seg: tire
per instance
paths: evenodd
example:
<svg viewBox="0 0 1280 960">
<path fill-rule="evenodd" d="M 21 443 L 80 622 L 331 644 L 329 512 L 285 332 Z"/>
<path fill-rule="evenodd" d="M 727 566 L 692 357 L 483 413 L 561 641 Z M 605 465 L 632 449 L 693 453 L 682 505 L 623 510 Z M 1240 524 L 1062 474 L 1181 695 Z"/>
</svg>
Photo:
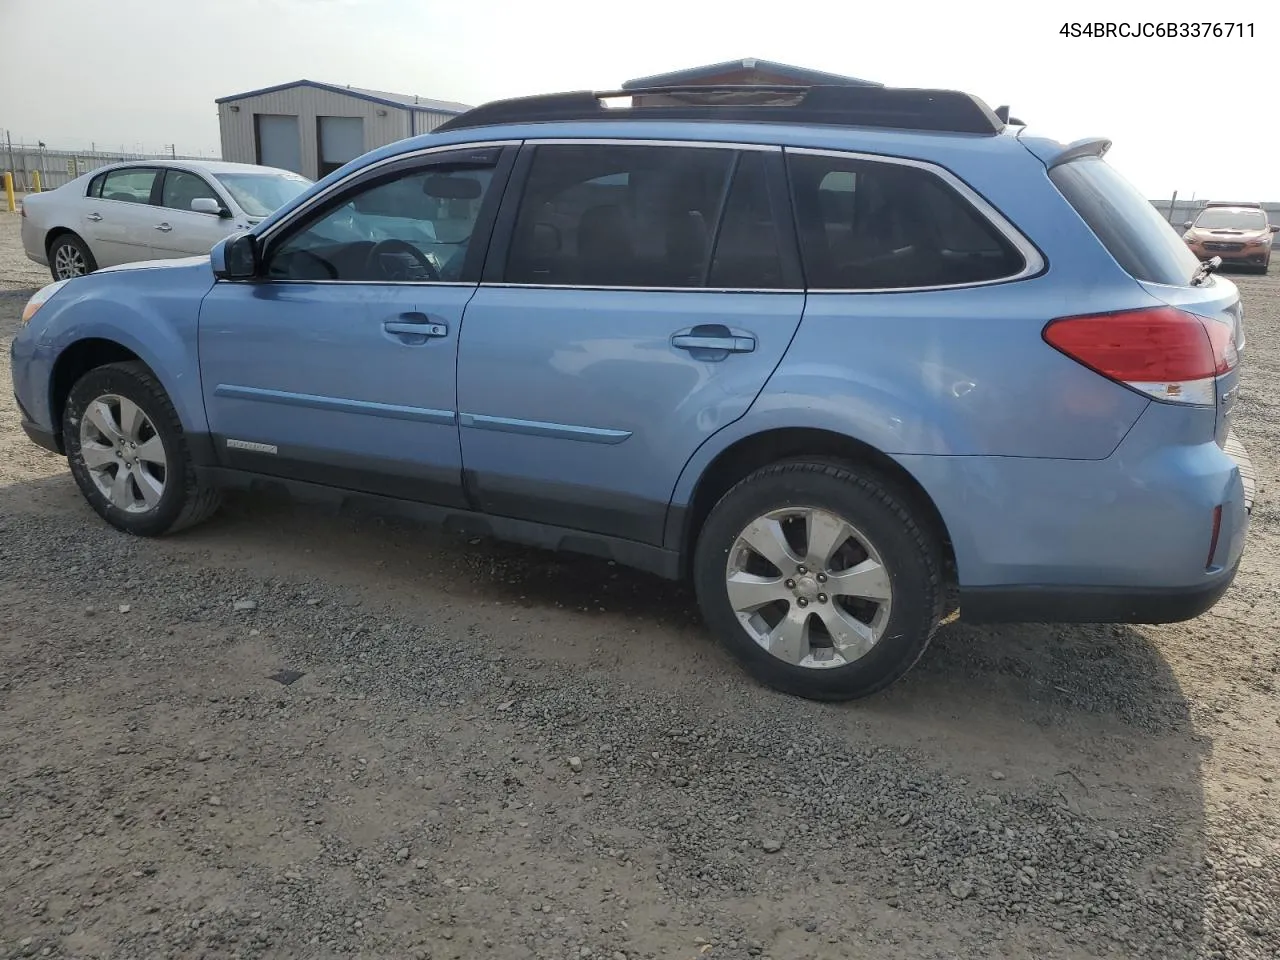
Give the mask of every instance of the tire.
<svg viewBox="0 0 1280 960">
<path fill-rule="evenodd" d="M 86 243 L 76 234 L 67 232 L 58 235 L 49 243 L 48 256 L 50 271 L 54 281 L 61 280 L 90 273 L 97 269 L 96 261 Z"/>
<path fill-rule="evenodd" d="M 762 467 L 738 483 L 715 505 L 700 532 L 692 565 L 695 588 L 702 614 L 713 632 L 761 683 L 790 694 L 824 702 L 867 697 L 900 679 L 922 656 L 942 616 L 945 596 L 942 547 L 920 515 L 914 499 L 889 480 L 861 467 L 819 461 L 789 461 Z M 782 562 L 769 564 L 741 538 L 747 535 Z M 830 554 L 824 570 L 813 570 L 812 557 Z M 859 581 L 831 585 L 857 567 Z M 887 600 L 854 600 L 851 596 L 887 593 Z M 772 550 L 781 532 L 791 553 Z M 836 520 L 847 524 L 849 537 L 834 533 Z M 802 531 L 816 529 L 820 538 L 811 545 Z M 833 552 L 822 549 L 821 539 L 837 544 Z M 840 645 L 827 622 L 844 636 Z M 776 595 L 780 598 L 762 606 L 760 600 Z M 779 656 L 767 649 L 765 643 L 777 647 Z"/>
<path fill-rule="evenodd" d="M 148 368 L 140 362 L 121 362 L 98 367 L 85 374 L 71 389 L 64 411 L 63 434 L 70 470 L 85 499 L 102 518 L 121 531 L 140 536 L 157 536 L 193 526 L 213 515 L 220 503 L 220 492 L 202 480 L 193 463 L 180 421 L 164 389 Z"/>
</svg>

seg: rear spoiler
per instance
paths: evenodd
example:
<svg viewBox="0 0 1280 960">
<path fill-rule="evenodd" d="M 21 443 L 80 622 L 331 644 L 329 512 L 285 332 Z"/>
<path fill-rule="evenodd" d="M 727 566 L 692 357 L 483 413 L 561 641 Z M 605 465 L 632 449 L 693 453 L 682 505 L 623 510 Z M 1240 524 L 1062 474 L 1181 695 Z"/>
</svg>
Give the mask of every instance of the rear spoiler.
<svg viewBox="0 0 1280 960">
<path fill-rule="evenodd" d="M 1066 147 L 1046 165 L 1049 170 L 1064 164 L 1078 159 L 1090 157 L 1101 157 L 1112 147 L 1112 140 L 1099 138 L 1077 140 Z"/>
</svg>

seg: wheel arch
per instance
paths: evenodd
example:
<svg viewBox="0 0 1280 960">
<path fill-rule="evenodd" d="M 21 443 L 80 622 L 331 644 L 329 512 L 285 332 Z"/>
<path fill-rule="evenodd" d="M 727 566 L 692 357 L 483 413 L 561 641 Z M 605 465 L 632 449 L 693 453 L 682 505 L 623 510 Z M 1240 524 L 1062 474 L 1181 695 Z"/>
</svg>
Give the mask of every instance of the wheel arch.
<svg viewBox="0 0 1280 960">
<path fill-rule="evenodd" d="M 703 524 L 715 505 L 736 483 L 763 466 L 785 460 L 808 459 L 837 462 L 850 467 L 869 467 L 895 482 L 912 501 L 943 550 L 948 583 L 956 582 L 956 563 L 951 534 L 934 500 L 916 478 L 896 460 L 867 443 L 829 429 L 802 427 L 777 427 L 749 434 L 734 441 L 715 454 L 699 473 L 686 504 L 673 503 L 668 519 L 668 542 L 674 541 L 682 559 L 682 569 L 687 572 Z"/>
<path fill-rule="evenodd" d="M 75 230 L 69 227 L 62 225 L 58 225 L 49 228 L 45 233 L 44 244 L 44 249 L 47 256 L 51 256 L 54 242 L 60 237 L 67 234 L 74 236 L 87 246 L 87 241 Z"/>
<path fill-rule="evenodd" d="M 68 396 L 75 383 L 89 371 L 112 363 L 123 362 L 141 362 L 155 375 L 154 369 L 134 351 L 113 340 L 99 337 L 86 337 L 70 344 L 59 353 L 53 364 L 49 381 L 49 403 L 55 435 L 61 451 L 65 453 L 65 440 L 62 435 L 63 417 Z"/>
</svg>

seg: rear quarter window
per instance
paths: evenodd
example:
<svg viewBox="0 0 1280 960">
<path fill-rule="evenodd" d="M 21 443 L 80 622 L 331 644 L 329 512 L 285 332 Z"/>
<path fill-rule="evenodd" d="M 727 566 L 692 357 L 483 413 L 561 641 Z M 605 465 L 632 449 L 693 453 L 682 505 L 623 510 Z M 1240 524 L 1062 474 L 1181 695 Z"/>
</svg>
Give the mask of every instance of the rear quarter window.
<svg viewBox="0 0 1280 960">
<path fill-rule="evenodd" d="M 1049 171 L 1050 179 L 1122 268 L 1137 280 L 1170 285 L 1187 285 L 1199 267 L 1199 260 L 1188 248 L 1177 232 L 1133 186 L 1102 159 L 1094 157 L 1071 161 Z"/>
</svg>

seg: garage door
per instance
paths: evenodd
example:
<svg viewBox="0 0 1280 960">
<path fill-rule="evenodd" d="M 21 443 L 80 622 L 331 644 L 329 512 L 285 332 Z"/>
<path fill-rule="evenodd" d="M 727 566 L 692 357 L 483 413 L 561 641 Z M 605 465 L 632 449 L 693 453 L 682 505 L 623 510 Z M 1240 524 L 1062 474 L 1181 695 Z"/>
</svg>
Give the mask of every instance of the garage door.
<svg viewBox="0 0 1280 960">
<path fill-rule="evenodd" d="M 363 121 L 361 117 L 347 117 L 319 116 L 318 121 L 319 165 L 318 170 L 319 176 L 323 177 L 364 153 Z"/>
<path fill-rule="evenodd" d="M 302 168 L 298 116 L 294 115 L 276 115 L 256 114 L 255 119 L 257 150 L 257 162 L 263 165 L 281 168 L 302 174 Z"/>
</svg>

